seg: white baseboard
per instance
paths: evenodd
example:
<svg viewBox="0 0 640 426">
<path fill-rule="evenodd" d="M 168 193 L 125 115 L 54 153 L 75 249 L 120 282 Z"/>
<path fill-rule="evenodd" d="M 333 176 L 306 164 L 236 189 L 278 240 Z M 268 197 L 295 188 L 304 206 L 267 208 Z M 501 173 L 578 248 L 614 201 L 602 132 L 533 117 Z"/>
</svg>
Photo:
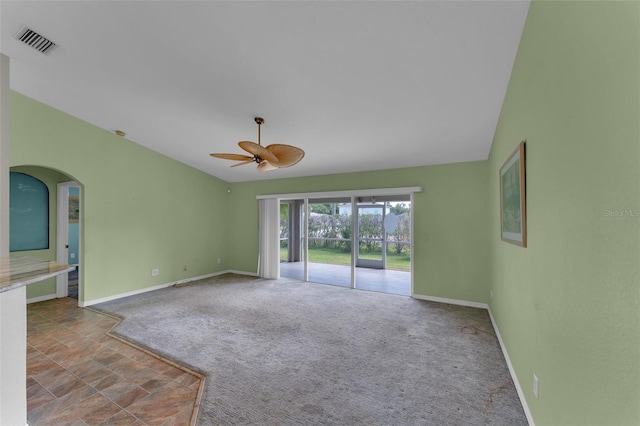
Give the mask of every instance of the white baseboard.
<svg viewBox="0 0 640 426">
<path fill-rule="evenodd" d="M 437 302 L 462 306 L 484 309 L 488 309 L 488 305 L 485 303 L 474 302 L 455 299 L 444 298 L 431 296 L 427 296 L 415 294 L 411 295 L 415 299 Z"/>
<path fill-rule="evenodd" d="M 250 272 L 235 270 L 228 270 L 224 272 L 227 273 L 231 273 L 236 274 L 249 276 L 258 277 L 258 275 L 259 274 Z"/>
<path fill-rule="evenodd" d="M 213 273 L 203 275 L 180 280 L 170 283 L 169 282 L 169 286 L 184 284 L 195 281 L 221 275 L 228 273 L 230 272 L 226 270 L 225 271 L 221 271 Z"/>
<path fill-rule="evenodd" d="M 43 301 L 50 300 L 57 298 L 57 296 L 54 292 L 54 294 L 45 295 L 27 299 L 26 303 L 28 304 L 35 303 Z"/>
<path fill-rule="evenodd" d="M 126 297 L 144 293 L 160 289 L 170 287 L 176 283 L 167 283 L 163 284 L 132 291 L 102 298 L 88 301 L 80 301 L 79 304 L 80 307 L 86 307 Z"/>
<path fill-rule="evenodd" d="M 232 273 L 250 275 L 250 273 L 240 271 L 227 270 L 221 271 L 204 275 L 193 277 L 172 282 L 158 285 L 128 292 L 93 300 L 78 303 L 80 307 L 86 307 L 101 303 L 115 300 L 126 297 L 144 293 L 186 283 L 208 278 L 228 273 Z"/>
<path fill-rule="evenodd" d="M 523 392 L 522 387 L 519 382 L 513 366 L 511 362 L 505 345 L 500 334 L 497 324 L 490 308 L 491 307 L 487 307 L 492 324 L 504 356 L 510 373 L 517 392 L 519 398 L 523 407 L 524 412 L 528 422 L 530 426 L 535 426 L 532 414 L 529 408 Z"/>
</svg>

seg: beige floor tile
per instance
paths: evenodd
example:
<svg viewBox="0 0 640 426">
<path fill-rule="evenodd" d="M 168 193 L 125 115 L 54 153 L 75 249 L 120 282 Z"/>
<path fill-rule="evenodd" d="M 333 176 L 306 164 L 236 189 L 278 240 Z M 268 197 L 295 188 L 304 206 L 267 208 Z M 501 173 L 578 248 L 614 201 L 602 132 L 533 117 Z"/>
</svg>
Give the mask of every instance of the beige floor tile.
<svg viewBox="0 0 640 426">
<path fill-rule="evenodd" d="M 46 425 L 112 425 L 116 426 L 189 425 L 198 406 L 197 393 L 202 379 L 174 365 L 106 334 L 117 324 L 118 320 L 93 310 L 78 308 L 75 301 L 67 298 L 48 301 L 28 305 L 27 314 L 27 389 L 28 421 L 31 426 Z"/>
</svg>

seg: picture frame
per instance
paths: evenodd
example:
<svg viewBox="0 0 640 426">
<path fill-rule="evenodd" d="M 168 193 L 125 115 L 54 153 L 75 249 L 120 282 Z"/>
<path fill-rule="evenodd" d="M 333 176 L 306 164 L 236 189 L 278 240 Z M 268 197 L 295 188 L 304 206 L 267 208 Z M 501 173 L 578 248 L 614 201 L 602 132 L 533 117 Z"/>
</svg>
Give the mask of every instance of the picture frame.
<svg viewBox="0 0 640 426">
<path fill-rule="evenodd" d="M 522 141 L 504 163 L 499 172 L 500 190 L 500 217 L 501 239 L 504 241 L 527 248 L 526 204 L 526 181 L 525 158 L 525 141 Z"/>
<path fill-rule="evenodd" d="M 79 197 L 75 196 L 70 196 L 68 199 L 68 219 L 69 223 L 79 223 L 79 212 L 80 210 Z"/>
</svg>

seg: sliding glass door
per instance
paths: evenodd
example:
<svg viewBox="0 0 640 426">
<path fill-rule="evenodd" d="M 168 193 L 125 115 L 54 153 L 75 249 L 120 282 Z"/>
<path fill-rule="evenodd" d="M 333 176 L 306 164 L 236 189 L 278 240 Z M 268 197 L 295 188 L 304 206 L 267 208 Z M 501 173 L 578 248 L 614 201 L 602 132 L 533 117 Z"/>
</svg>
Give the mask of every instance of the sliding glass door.
<svg viewBox="0 0 640 426">
<path fill-rule="evenodd" d="M 309 199 L 283 200 L 280 204 L 280 276 L 318 283 L 407 295 L 411 295 L 411 195 L 390 196 L 319 198 Z"/>
</svg>

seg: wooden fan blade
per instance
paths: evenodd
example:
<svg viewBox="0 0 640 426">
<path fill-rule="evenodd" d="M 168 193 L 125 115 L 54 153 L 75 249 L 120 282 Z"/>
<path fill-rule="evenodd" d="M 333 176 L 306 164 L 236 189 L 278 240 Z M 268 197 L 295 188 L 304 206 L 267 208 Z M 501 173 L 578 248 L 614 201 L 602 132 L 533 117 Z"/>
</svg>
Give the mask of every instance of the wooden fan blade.
<svg viewBox="0 0 640 426">
<path fill-rule="evenodd" d="M 225 154 L 211 153 L 213 154 L 209 154 L 214 157 L 219 158 L 237 161 L 252 161 L 253 159 L 252 157 L 244 155 L 236 154 Z"/>
<path fill-rule="evenodd" d="M 242 141 L 237 143 L 242 149 L 254 155 L 259 157 L 264 160 L 272 162 L 277 162 L 277 157 L 269 151 L 260 145 L 253 142 L 247 141 Z"/>
<path fill-rule="evenodd" d="M 276 161 L 270 161 L 279 168 L 284 168 L 292 166 L 297 163 L 303 158 L 305 154 L 303 150 L 299 148 L 293 146 L 281 144 L 272 144 L 266 147 L 266 149 L 277 157 Z"/>
<path fill-rule="evenodd" d="M 278 167 L 275 166 L 266 161 L 262 161 L 258 166 L 258 170 L 262 172 L 270 171 L 272 170 L 276 170 Z"/>
<path fill-rule="evenodd" d="M 235 167 L 247 164 L 254 162 L 253 158 L 246 160 L 239 163 L 235 164 L 229 167 Z"/>
</svg>

